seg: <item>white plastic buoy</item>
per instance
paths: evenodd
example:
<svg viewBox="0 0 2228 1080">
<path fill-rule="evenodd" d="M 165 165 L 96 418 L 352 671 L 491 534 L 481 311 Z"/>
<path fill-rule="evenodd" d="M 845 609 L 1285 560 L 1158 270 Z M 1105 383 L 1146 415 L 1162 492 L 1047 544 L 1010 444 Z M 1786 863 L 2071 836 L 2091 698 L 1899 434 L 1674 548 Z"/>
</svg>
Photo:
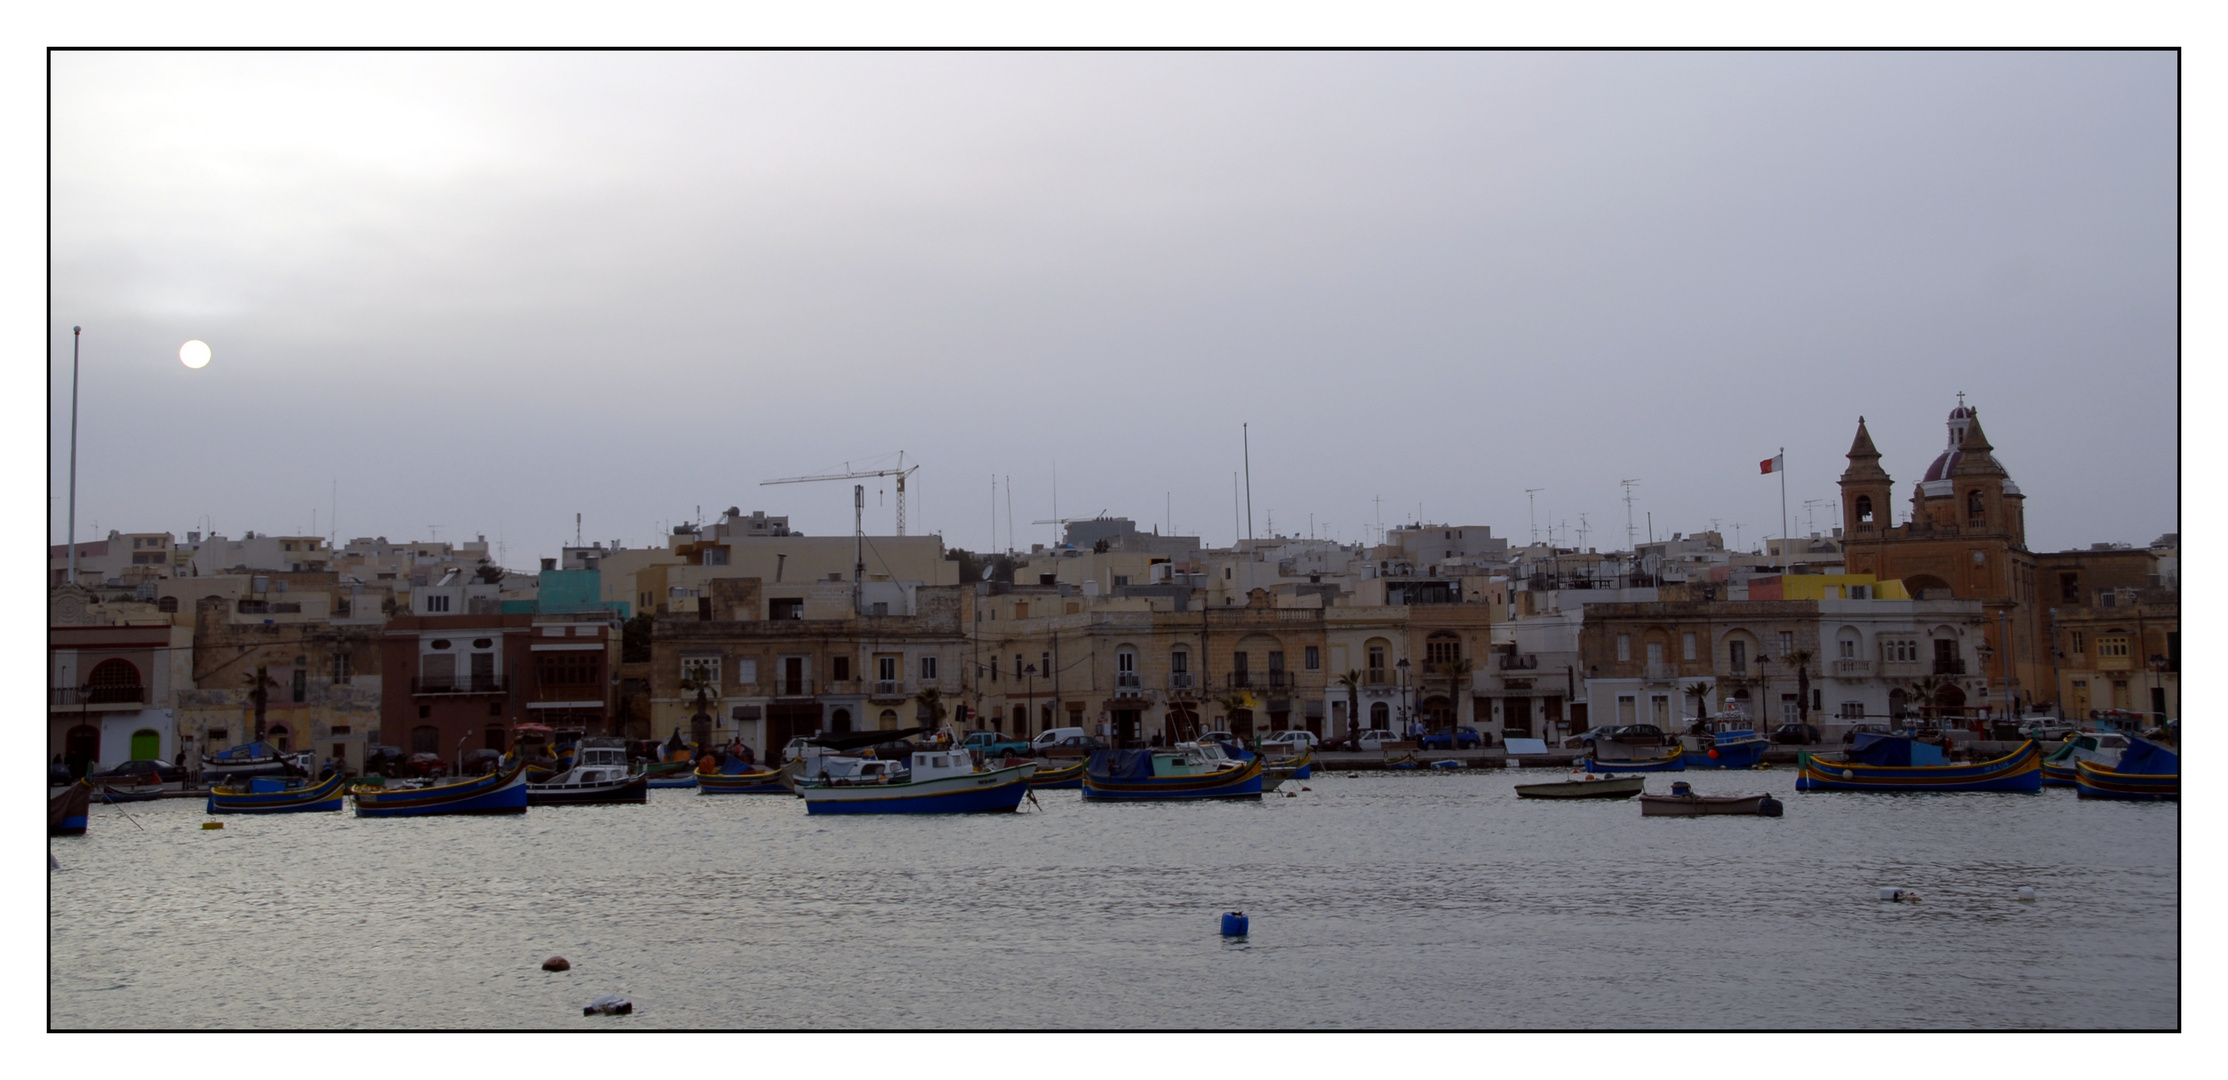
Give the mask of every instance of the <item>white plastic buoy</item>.
<svg viewBox="0 0 2228 1080">
<path fill-rule="evenodd" d="M 2020 901 L 2025 901 L 2030 902 L 2035 901 L 2037 897 L 2037 893 L 2035 888 L 2031 886 L 2025 886 L 2019 888 L 2017 892 L 2017 896 Z"/>
<path fill-rule="evenodd" d="M 615 995 L 603 995 L 592 1000 L 583 1010 L 583 1015 L 629 1015 L 633 1010 L 632 1002 Z"/>
</svg>

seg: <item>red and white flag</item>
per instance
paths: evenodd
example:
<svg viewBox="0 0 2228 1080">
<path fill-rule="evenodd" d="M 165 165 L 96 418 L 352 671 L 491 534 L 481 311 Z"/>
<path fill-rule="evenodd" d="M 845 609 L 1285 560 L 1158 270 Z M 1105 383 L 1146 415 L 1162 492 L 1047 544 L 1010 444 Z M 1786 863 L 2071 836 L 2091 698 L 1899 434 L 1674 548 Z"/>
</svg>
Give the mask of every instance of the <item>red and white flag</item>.
<svg viewBox="0 0 2228 1080">
<path fill-rule="evenodd" d="M 1784 454 L 1782 453 L 1771 458 L 1760 462 L 1761 474 L 1768 474 L 1784 471 Z"/>
</svg>

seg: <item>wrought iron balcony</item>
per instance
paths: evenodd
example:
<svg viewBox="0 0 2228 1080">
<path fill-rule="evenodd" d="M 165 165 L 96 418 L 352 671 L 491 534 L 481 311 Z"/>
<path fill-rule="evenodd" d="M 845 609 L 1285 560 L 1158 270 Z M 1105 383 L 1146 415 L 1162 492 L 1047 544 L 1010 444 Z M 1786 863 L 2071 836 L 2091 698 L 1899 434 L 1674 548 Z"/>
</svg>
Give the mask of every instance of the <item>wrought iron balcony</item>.
<svg viewBox="0 0 2228 1080">
<path fill-rule="evenodd" d="M 140 704 L 146 701 L 146 687 L 137 684 L 90 687 L 59 687 L 50 689 L 50 704 L 55 706 L 107 705 L 114 704 Z"/>
<path fill-rule="evenodd" d="M 490 694 L 505 693 L 504 680 L 499 676 L 428 677 L 420 676 L 411 679 L 411 693 L 416 696 Z"/>
<path fill-rule="evenodd" d="M 1114 684 L 1117 691 L 1130 690 L 1128 691 L 1142 690 L 1142 678 L 1136 671 L 1124 671 L 1115 673 Z"/>
<path fill-rule="evenodd" d="M 1170 690 L 1188 692 L 1195 689 L 1195 676 L 1188 672 L 1173 672 L 1169 677 L 1169 686 Z"/>
<path fill-rule="evenodd" d="M 1932 673 L 1936 675 L 1966 675 L 1966 664 L 1962 658 L 1948 658 L 1938 657 L 1933 660 Z"/>
<path fill-rule="evenodd" d="M 814 694 L 814 681 L 809 678 L 782 678 L 775 680 L 776 695 L 784 697 L 808 697 Z"/>
<path fill-rule="evenodd" d="M 1502 653 L 1497 658 L 1497 667 L 1501 670 L 1529 670 L 1538 668 L 1538 654 L 1524 653 Z"/>
</svg>

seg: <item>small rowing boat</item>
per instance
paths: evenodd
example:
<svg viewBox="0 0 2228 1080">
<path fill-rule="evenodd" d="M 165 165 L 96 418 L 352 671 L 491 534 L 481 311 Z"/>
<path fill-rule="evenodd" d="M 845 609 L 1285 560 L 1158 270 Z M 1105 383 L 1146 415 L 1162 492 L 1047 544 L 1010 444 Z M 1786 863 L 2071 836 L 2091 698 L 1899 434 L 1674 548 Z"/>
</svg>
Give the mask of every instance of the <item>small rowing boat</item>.
<svg viewBox="0 0 2228 1080">
<path fill-rule="evenodd" d="M 1670 794 L 1644 794 L 1639 797 L 1643 816 L 1763 815 L 1776 816 L 1780 805 L 1767 794 L 1747 795 L 1705 795 L 1694 793 L 1684 781 L 1675 783 Z"/>
<path fill-rule="evenodd" d="M 1556 799 L 1624 799 L 1644 792 L 1645 777 L 1633 776 L 1610 779 L 1589 779 L 1516 785 L 1514 789 L 1519 798 Z"/>
<path fill-rule="evenodd" d="M 1616 773 L 1674 771 L 1683 771 L 1687 767 L 1685 755 L 1681 748 L 1674 744 L 1667 755 L 1655 758 L 1616 760 L 1603 760 L 1590 756 L 1584 759 L 1584 768 L 1589 773 Z"/>
</svg>

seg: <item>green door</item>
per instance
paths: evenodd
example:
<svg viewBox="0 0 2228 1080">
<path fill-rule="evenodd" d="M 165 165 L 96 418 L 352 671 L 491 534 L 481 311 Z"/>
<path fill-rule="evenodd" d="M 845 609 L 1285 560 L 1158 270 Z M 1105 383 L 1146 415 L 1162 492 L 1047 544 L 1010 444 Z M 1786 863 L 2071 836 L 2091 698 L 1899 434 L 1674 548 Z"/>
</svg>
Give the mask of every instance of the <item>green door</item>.
<svg viewBox="0 0 2228 1080">
<path fill-rule="evenodd" d="M 130 760 L 152 760 L 158 758 L 160 747 L 159 734 L 152 730 L 142 729 L 132 734 Z"/>
</svg>

